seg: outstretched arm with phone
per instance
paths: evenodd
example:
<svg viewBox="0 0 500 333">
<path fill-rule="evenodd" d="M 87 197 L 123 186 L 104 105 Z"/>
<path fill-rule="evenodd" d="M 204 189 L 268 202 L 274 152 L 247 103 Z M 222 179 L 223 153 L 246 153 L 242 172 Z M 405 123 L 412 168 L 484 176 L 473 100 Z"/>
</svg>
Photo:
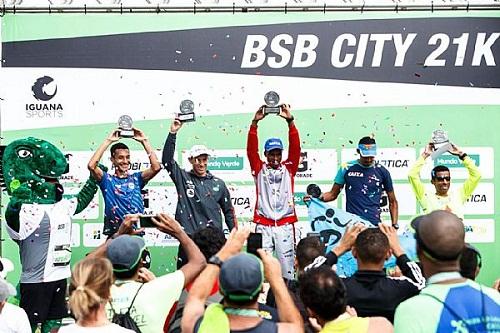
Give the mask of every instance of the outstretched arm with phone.
<svg viewBox="0 0 500 333">
<path fill-rule="evenodd" d="M 203 255 L 197 246 L 182 228 L 180 224 L 172 217 L 167 214 L 161 213 L 152 218 L 152 220 L 156 225 L 159 230 L 172 236 L 180 242 L 180 246 L 185 250 L 188 261 L 180 270 L 184 273 L 185 280 L 184 286 L 192 282 L 200 273 L 206 265 L 206 261 Z"/>
</svg>

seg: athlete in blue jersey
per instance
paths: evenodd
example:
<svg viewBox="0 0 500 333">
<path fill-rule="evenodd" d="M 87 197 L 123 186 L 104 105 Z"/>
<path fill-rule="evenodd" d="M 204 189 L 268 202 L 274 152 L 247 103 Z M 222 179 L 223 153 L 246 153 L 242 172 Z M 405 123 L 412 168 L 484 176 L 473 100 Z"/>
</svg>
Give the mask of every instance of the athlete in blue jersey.
<svg viewBox="0 0 500 333">
<path fill-rule="evenodd" d="M 161 166 L 147 138 L 141 130 L 134 128 L 134 134 L 133 139 L 141 143 L 149 157 L 150 163 L 150 167 L 146 170 L 129 174 L 130 158 L 129 148 L 125 144 L 117 142 L 120 138 L 120 129 L 114 129 L 96 151 L 88 163 L 88 168 L 93 176 L 98 182 L 101 189 L 105 204 L 104 234 L 108 236 L 113 235 L 118 229 L 126 214 L 144 213 L 144 205 L 141 190 L 146 184 L 151 179 L 160 171 Z M 111 159 L 114 169 L 114 173 L 103 172 L 97 165 L 105 151 L 112 143 L 116 143 L 111 146 Z"/>
<path fill-rule="evenodd" d="M 363 137 L 359 142 L 357 151 L 360 156 L 358 160 L 342 164 L 336 176 L 331 190 L 322 194 L 319 198 L 326 202 L 336 200 L 344 185 L 346 193 L 346 210 L 363 218 L 375 225 L 379 224 L 381 220 L 380 216 L 381 212 L 381 198 L 384 191 L 388 194 L 389 208 L 392 225 L 397 228 L 398 214 L 398 203 L 395 196 L 391 177 L 389 172 L 385 167 L 375 162 L 376 150 L 376 143 L 374 139 L 370 137 Z"/>
</svg>

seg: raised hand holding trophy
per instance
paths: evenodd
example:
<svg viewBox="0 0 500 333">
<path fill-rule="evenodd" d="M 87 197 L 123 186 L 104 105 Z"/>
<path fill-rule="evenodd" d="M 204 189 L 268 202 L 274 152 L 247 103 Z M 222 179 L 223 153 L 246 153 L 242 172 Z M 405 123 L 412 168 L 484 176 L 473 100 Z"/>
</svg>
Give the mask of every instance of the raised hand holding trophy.
<svg viewBox="0 0 500 333">
<path fill-rule="evenodd" d="M 118 120 L 119 136 L 125 138 L 130 138 L 134 137 L 133 122 L 132 118 L 128 115 L 121 115 Z"/>
<path fill-rule="evenodd" d="M 431 143 L 433 144 L 434 150 L 431 156 L 431 157 L 434 161 L 437 157 L 446 152 L 452 147 L 448 137 L 448 135 L 446 131 L 438 129 L 439 130 L 434 130 L 432 134 Z"/>
<path fill-rule="evenodd" d="M 264 109 L 263 107 L 264 114 L 279 114 L 281 110 L 281 106 L 279 104 L 280 99 L 279 94 L 273 91 L 270 91 L 265 94 L 264 98 L 265 104 Z"/>
<path fill-rule="evenodd" d="M 189 100 L 186 99 L 181 102 L 179 108 L 180 112 L 176 115 L 176 117 L 179 121 L 183 123 L 186 122 L 191 122 L 195 121 L 194 105 L 193 101 Z"/>
</svg>

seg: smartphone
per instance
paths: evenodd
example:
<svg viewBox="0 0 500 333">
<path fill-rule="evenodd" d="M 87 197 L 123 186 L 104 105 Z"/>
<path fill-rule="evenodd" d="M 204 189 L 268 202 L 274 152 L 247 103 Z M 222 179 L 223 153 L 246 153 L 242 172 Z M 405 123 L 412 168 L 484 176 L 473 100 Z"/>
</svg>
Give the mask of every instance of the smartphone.
<svg viewBox="0 0 500 333">
<path fill-rule="evenodd" d="M 156 216 L 157 215 L 140 215 L 139 218 L 139 223 L 138 228 L 156 228 L 156 226 L 152 220 L 152 218 Z"/>
<path fill-rule="evenodd" d="M 259 256 L 257 252 L 257 249 L 261 249 L 262 247 L 262 234 L 260 233 L 250 233 L 250 234 L 247 240 L 247 253 L 250 253 Z"/>
</svg>

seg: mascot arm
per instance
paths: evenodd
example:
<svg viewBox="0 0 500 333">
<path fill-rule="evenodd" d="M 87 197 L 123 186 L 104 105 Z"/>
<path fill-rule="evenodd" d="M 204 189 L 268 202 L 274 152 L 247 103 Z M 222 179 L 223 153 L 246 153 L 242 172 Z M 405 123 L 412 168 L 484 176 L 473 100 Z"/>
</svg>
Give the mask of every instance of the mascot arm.
<svg viewBox="0 0 500 333">
<path fill-rule="evenodd" d="M 12 192 L 12 196 L 8 204 L 5 214 L 6 221 L 8 226 L 15 231 L 19 232 L 20 225 L 19 220 L 19 216 L 22 204 L 27 203 L 33 203 L 33 195 L 32 191 L 27 184 L 22 184 L 21 186 Z"/>
<path fill-rule="evenodd" d="M 98 185 L 96 180 L 90 175 L 83 187 L 77 195 L 78 203 L 75 212 L 76 215 L 81 212 L 89 205 L 98 189 Z M 109 169 L 105 166 L 99 163 L 98 167 L 104 172 L 105 172 Z"/>
</svg>

